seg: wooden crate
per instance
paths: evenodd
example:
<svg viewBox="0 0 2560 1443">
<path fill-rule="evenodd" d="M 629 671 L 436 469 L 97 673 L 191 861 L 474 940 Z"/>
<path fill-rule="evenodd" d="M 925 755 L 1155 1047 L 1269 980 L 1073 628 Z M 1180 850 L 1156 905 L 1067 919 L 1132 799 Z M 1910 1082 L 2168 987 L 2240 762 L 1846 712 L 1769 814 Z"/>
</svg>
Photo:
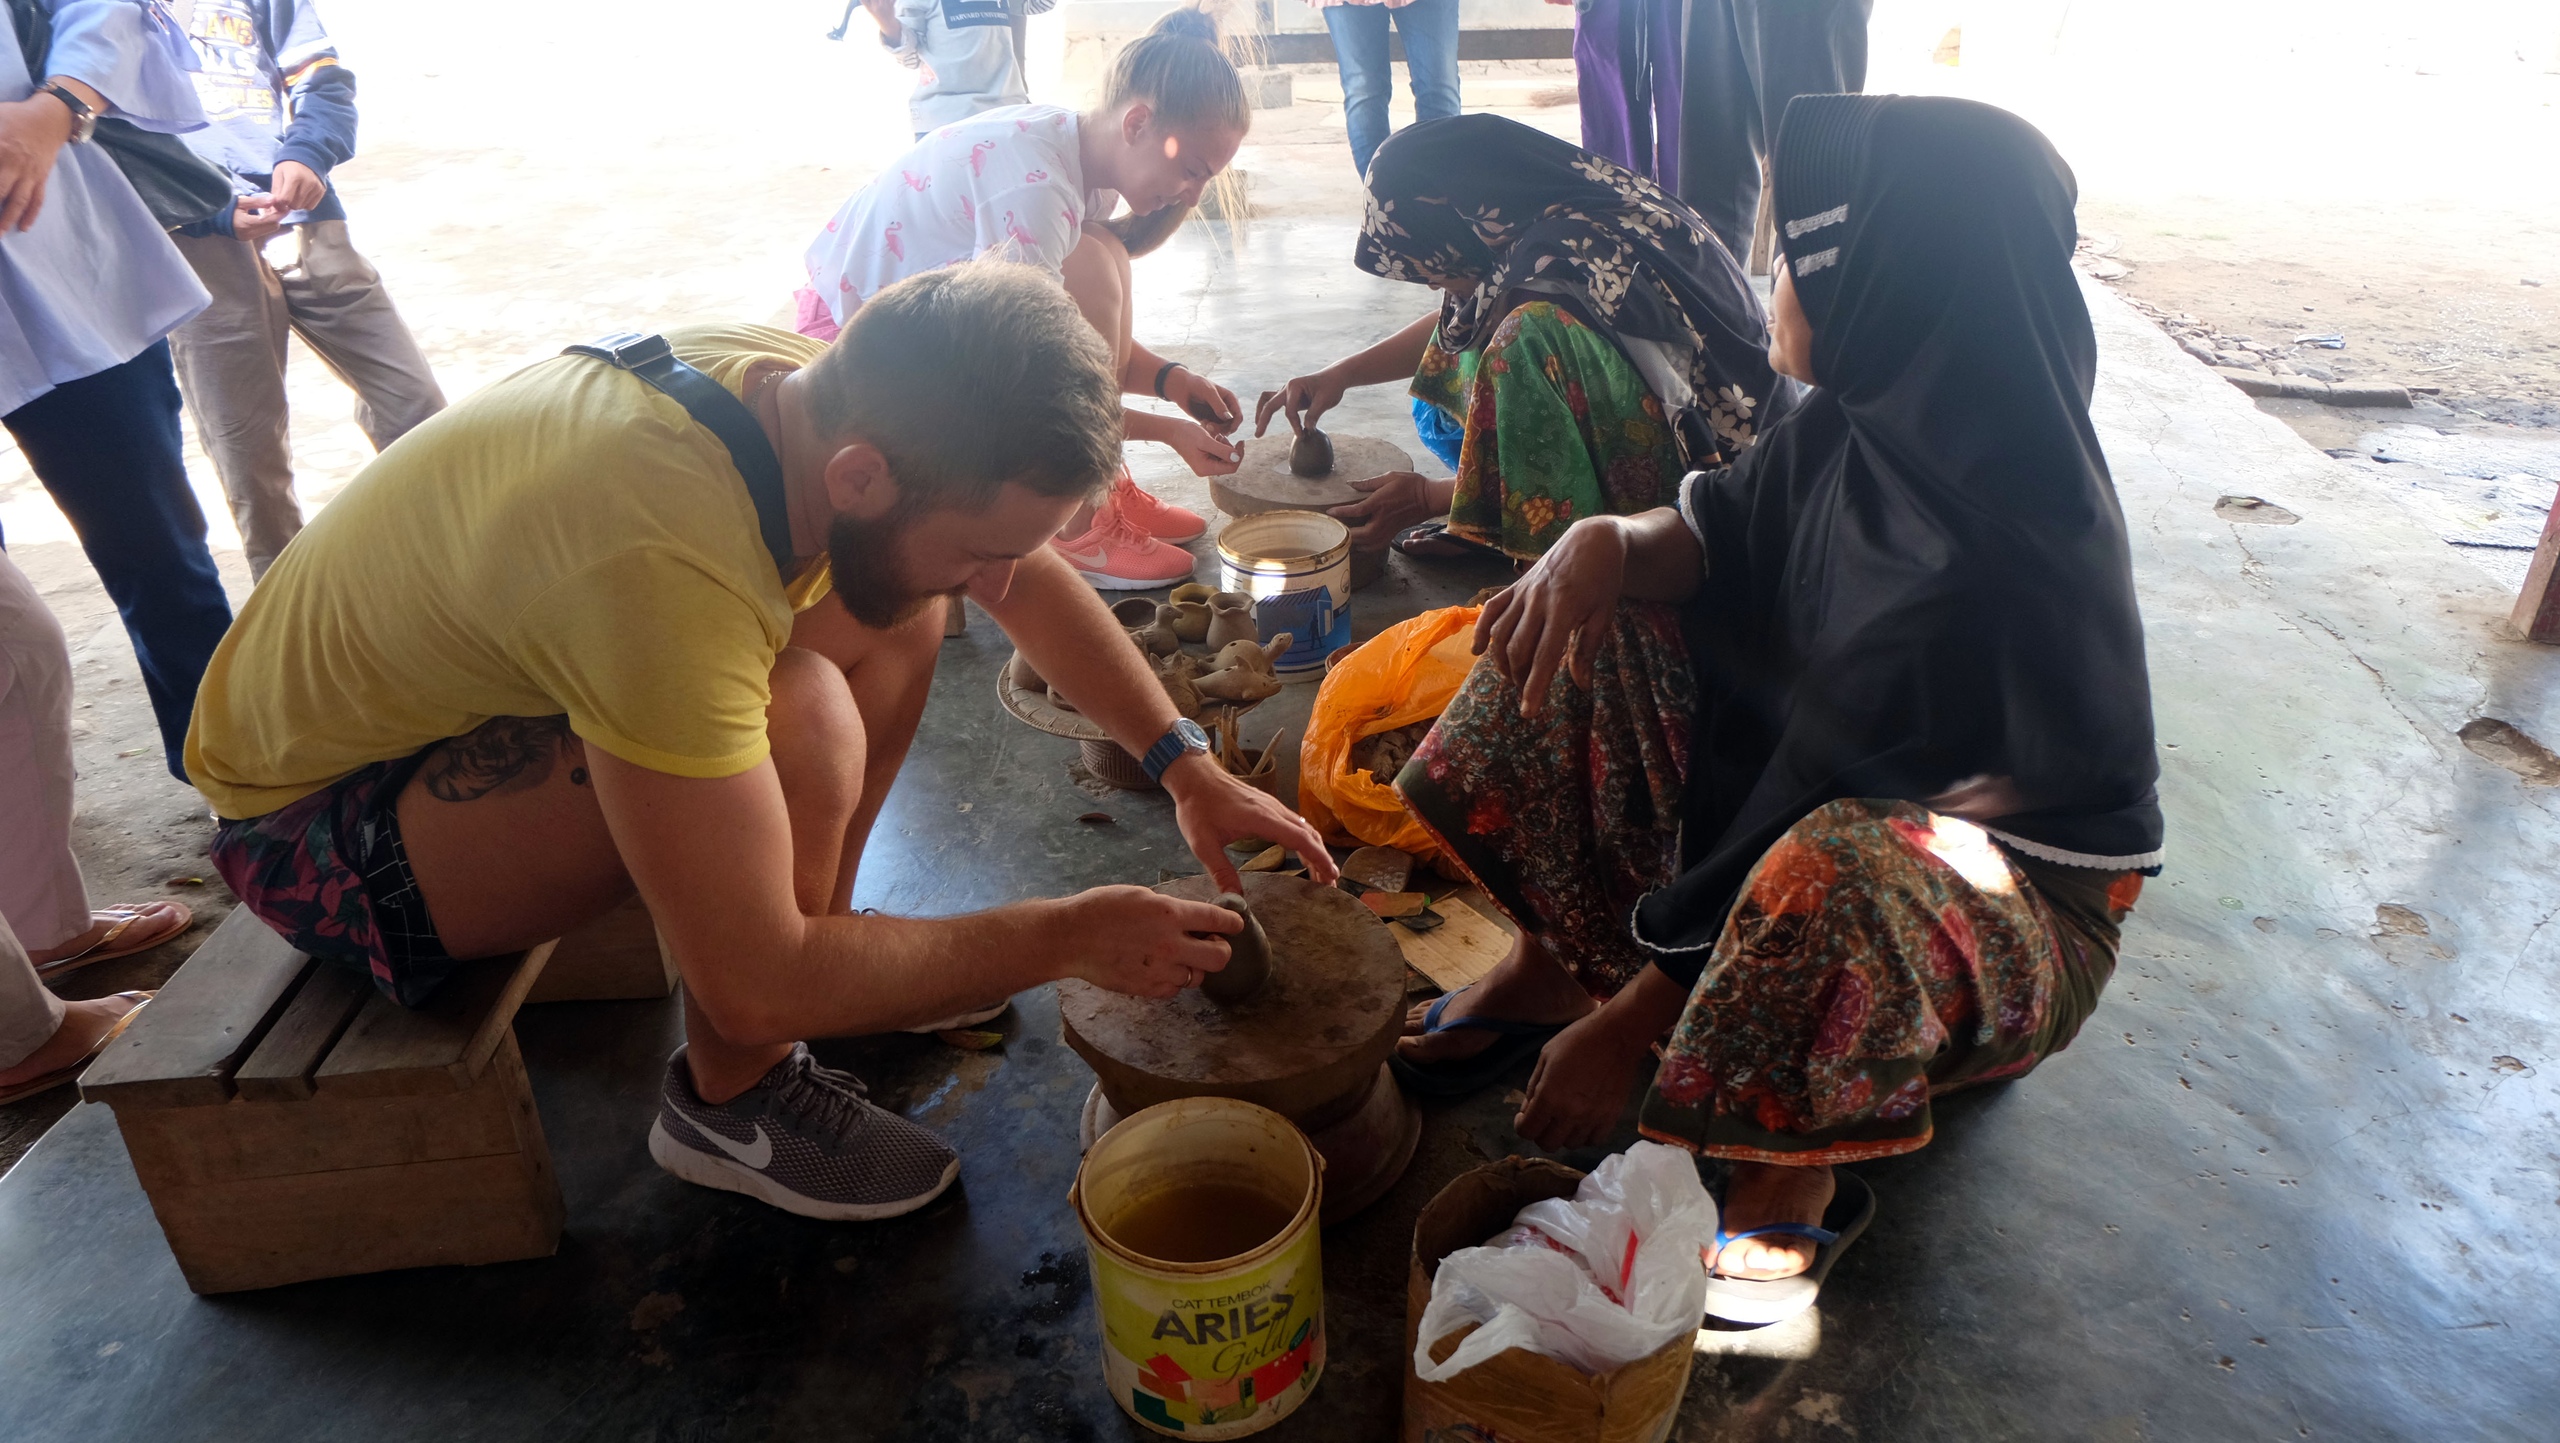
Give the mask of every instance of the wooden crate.
<svg viewBox="0 0 2560 1443">
<path fill-rule="evenodd" d="M 663 998 L 671 993 L 678 974 L 671 955 L 663 948 L 647 906 L 635 895 L 621 906 L 590 923 L 563 934 L 525 1001 L 532 1003 Z"/>
<path fill-rule="evenodd" d="M 204 1294 L 406 1267 L 494 1262 L 553 1254 L 563 1226 L 563 1203 L 511 1026 L 515 1012 L 543 970 L 552 943 L 506 959 L 467 964 L 423 1009 L 401 1009 L 350 970 L 309 959 L 242 908 L 235 911 L 81 1080 L 82 1097 L 112 1107 L 135 1168 L 189 1287 Z"/>
</svg>

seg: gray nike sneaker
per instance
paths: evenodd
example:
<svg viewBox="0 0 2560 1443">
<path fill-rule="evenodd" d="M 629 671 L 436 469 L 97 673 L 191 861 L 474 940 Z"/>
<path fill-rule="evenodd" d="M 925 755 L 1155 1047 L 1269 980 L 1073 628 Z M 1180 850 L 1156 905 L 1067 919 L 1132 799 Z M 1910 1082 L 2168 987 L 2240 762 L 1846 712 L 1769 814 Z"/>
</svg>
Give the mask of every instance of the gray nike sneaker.
<svg viewBox="0 0 2560 1443">
<path fill-rule="evenodd" d="M 662 1088 L 661 1109 L 649 1135 L 649 1153 L 669 1174 L 700 1185 L 743 1193 L 789 1212 L 819 1219 L 855 1221 L 894 1217 L 922 1207 L 944 1192 L 959 1174 L 959 1155 L 936 1134 L 868 1101 L 862 1083 L 850 1074 L 817 1065 L 804 1045 L 795 1045 L 791 1055 L 748 1090 L 725 1104 L 707 1104 L 695 1093 L 682 1047 L 671 1058 Z"/>
</svg>

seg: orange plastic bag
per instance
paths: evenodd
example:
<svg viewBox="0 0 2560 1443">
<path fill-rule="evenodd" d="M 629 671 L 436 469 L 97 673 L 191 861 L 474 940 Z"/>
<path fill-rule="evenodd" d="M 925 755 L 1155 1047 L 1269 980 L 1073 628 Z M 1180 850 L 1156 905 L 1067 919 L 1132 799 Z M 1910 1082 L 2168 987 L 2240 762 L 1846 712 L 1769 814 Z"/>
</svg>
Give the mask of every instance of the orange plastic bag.
<svg viewBox="0 0 2560 1443">
<path fill-rule="evenodd" d="M 1472 637 L 1480 607 L 1457 607 L 1428 612 L 1383 631 L 1339 663 L 1321 684 L 1301 747 L 1299 810 L 1331 844 L 1390 846 L 1430 861 L 1440 852 L 1429 832 L 1408 814 L 1389 781 L 1350 767 L 1351 747 L 1368 736 L 1439 716 L 1473 668 Z"/>
</svg>

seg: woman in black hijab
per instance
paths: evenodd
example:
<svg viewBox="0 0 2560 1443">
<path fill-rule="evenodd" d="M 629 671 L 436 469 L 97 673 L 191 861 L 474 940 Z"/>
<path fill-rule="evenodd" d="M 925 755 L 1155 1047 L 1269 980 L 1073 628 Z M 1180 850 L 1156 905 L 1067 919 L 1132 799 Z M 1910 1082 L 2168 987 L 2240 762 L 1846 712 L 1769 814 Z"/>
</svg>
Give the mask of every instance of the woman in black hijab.
<svg viewBox="0 0 2560 1443">
<path fill-rule="evenodd" d="M 1831 1246 L 1802 1227 L 1856 1212 L 1830 1165 L 1918 1149 L 1931 1137 L 1929 1098 L 1959 1085 L 2019 1076 L 2071 1040 L 2112 971 L 2119 923 L 2162 856 L 2149 692 L 2124 523 L 2090 419 L 2096 343 L 2072 270 L 2074 181 L 2041 134 L 2008 112 L 1949 98 L 1808 96 L 1790 105 L 1774 162 L 1782 264 L 1773 301 L 1772 363 L 1815 388 L 1731 467 L 1689 476 L 1676 509 L 1580 523 L 1484 614 L 1476 636 L 1485 659 L 1397 783 L 1409 806 L 1522 926 L 1524 942 L 1492 977 L 1413 1025 L 1399 1067 L 1413 1087 L 1460 1086 L 1550 1032 L 1518 1126 L 1550 1149 L 1602 1140 L 1669 1031 L 1641 1119 L 1646 1134 L 1734 1161 L 1725 1226 L 1782 1232 L 1725 1248 L 1710 1296 L 1745 1313 L 1802 1307 Z M 1462 1029 L 1494 1034 L 1494 1046 L 1468 1060 Z M 1559 778 L 1634 777 L 1615 786 L 1559 785 Z"/>
<path fill-rule="evenodd" d="M 1634 513 L 1670 502 L 1685 471 L 1728 463 L 1749 444 L 1778 384 L 1767 363 L 1765 315 L 1738 267 L 1694 211 L 1650 182 L 1552 136 L 1496 115 L 1470 115 L 1423 122 L 1396 133 L 1379 149 L 1366 178 L 1370 200 L 1354 263 L 1372 274 L 1441 289 L 1442 305 L 1392 337 L 1264 397 L 1256 434 L 1278 413 L 1303 431 L 1355 385 L 1410 381 L 1421 438 L 1458 474 L 1448 483 L 1401 472 L 1363 485 L 1372 495 L 1333 513 L 1361 528 L 1355 545 L 1381 548 L 1401 526 L 1447 510 L 1454 534 L 1532 560 L 1582 516 Z"/>
</svg>

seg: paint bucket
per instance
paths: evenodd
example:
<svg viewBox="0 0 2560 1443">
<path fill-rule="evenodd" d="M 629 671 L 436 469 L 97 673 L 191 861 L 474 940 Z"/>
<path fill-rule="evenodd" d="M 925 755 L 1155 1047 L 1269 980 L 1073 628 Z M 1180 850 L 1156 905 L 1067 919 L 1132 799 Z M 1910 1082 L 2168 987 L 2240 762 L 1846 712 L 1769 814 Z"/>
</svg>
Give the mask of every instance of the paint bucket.
<svg viewBox="0 0 2560 1443">
<path fill-rule="evenodd" d="M 1219 536 L 1220 589 L 1252 595 L 1259 638 L 1266 643 L 1284 631 L 1293 641 L 1274 665 L 1282 680 L 1311 680 L 1322 676 L 1324 657 L 1351 641 L 1351 558 L 1348 527 L 1335 518 L 1311 511 L 1279 510 L 1242 517 L 1228 524 Z"/>
<path fill-rule="evenodd" d="M 1070 1195 L 1086 1240 L 1102 1334 L 1105 1385 L 1122 1410 L 1154 1432 L 1194 1439 L 1239 1438 L 1265 1429 L 1294 1411 L 1318 1384 L 1325 1357 L 1319 1230 L 1322 1161 L 1303 1134 L 1278 1112 L 1231 1099 L 1200 1096 L 1144 1108 L 1111 1129 L 1088 1149 Z"/>
</svg>

